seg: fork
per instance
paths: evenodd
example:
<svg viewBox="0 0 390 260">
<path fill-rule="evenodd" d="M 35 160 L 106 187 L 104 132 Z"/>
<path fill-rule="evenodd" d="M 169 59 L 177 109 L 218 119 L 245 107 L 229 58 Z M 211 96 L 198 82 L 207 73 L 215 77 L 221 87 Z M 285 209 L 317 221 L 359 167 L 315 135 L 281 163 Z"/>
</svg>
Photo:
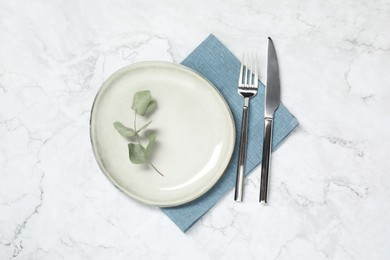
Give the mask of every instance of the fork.
<svg viewBox="0 0 390 260">
<path fill-rule="evenodd" d="M 248 132 L 248 119 L 249 111 L 250 99 L 256 95 L 258 91 L 258 76 L 257 59 L 252 55 L 246 59 L 245 53 L 242 59 L 238 84 L 238 92 L 244 99 L 242 118 L 241 132 L 240 136 L 239 153 L 237 170 L 236 181 L 235 193 L 234 198 L 235 201 L 242 201 L 243 197 L 243 187 L 244 177 L 246 162 L 246 151 Z M 250 64 L 249 67 L 244 64 Z"/>
</svg>

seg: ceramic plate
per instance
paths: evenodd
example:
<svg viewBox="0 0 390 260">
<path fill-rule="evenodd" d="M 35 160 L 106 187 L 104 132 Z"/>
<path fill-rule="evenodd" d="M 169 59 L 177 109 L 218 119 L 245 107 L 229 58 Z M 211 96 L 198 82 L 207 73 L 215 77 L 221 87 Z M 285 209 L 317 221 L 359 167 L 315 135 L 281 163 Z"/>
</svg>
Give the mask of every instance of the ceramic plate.
<svg viewBox="0 0 390 260">
<path fill-rule="evenodd" d="M 127 195 L 144 203 L 163 207 L 180 205 L 196 199 L 210 189 L 222 175 L 228 164 L 234 149 L 235 137 L 235 129 L 232 114 L 225 100 L 211 83 L 196 72 L 184 66 L 166 62 L 140 62 L 120 69 L 107 80 L 100 89 L 95 99 L 91 114 L 90 130 L 92 145 L 95 157 L 101 169 L 113 184 Z M 153 120 L 147 129 L 156 133 L 157 144 L 150 161 L 165 175 L 159 175 L 153 168 L 147 165 L 132 164 L 129 159 L 128 143 L 133 140 L 122 137 L 113 126 L 114 122 L 118 121 L 129 127 L 133 126 L 134 112 L 131 108 L 133 94 L 142 90 L 150 90 L 153 98 L 157 103 L 157 108 L 147 117 L 137 116 L 137 124 L 138 128 L 148 121 Z"/>
</svg>

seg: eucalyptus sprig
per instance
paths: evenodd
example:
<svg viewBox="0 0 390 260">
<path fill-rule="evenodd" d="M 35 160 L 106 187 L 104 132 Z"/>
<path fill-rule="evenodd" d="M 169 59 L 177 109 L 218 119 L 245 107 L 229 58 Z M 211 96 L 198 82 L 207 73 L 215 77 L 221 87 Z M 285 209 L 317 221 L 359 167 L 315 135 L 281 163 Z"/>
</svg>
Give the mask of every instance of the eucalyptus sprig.
<svg viewBox="0 0 390 260">
<path fill-rule="evenodd" d="M 137 129 L 137 125 L 136 121 L 137 115 L 144 116 L 148 115 L 156 108 L 157 104 L 156 100 L 152 100 L 151 94 L 149 90 L 141 91 L 135 93 L 133 98 L 133 102 L 131 107 L 134 111 L 134 123 L 133 128 L 126 127 L 121 122 L 116 122 L 113 124 L 117 131 L 124 137 L 131 139 L 135 139 L 136 143 L 132 142 L 128 143 L 129 157 L 130 161 L 135 164 L 148 164 L 158 173 L 162 176 L 164 176 L 152 163 L 150 159 L 152 153 L 155 146 L 156 138 L 156 134 L 152 133 L 147 136 L 148 140 L 148 143 L 146 147 L 142 145 L 140 137 L 140 133 L 148 127 L 152 122 L 152 120 Z"/>
</svg>

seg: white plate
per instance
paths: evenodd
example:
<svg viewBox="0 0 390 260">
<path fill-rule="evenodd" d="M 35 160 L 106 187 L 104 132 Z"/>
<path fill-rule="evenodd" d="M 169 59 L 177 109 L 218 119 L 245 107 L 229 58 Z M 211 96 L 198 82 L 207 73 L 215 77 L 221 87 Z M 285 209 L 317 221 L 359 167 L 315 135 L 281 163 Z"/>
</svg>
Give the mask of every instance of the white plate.
<svg viewBox="0 0 390 260">
<path fill-rule="evenodd" d="M 235 137 L 234 121 L 230 110 L 224 99 L 212 84 L 196 72 L 184 66 L 166 62 L 141 62 L 122 68 L 111 76 L 101 87 L 95 99 L 91 114 L 90 130 L 92 145 L 95 157 L 101 169 L 113 184 L 130 197 L 147 204 L 156 205 L 162 207 L 180 205 L 196 199 L 210 189 L 222 175 L 228 164 L 234 149 Z M 132 164 L 129 159 L 128 150 L 128 140 L 120 135 L 113 126 L 114 121 L 118 121 L 128 126 L 133 126 L 134 112 L 131 108 L 132 99 L 135 92 L 150 89 L 153 99 L 157 101 L 157 109 L 146 118 L 137 115 L 137 122 L 138 128 L 149 120 L 153 121 L 148 129 L 157 131 L 156 148 L 151 159 L 153 164 L 164 174 L 163 178 L 149 166 Z"/>
</svg>

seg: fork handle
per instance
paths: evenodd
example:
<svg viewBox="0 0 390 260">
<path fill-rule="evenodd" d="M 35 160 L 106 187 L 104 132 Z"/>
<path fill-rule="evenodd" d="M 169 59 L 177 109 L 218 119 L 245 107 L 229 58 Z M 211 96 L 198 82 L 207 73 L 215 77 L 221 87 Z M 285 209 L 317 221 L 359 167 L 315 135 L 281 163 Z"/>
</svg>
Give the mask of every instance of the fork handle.
<svg viewBox="0 0 390 260">
<path fill-rule="evenodd" d="M 265 121 L 265 127 L 263 147 L 263 154 L 262 159 L 261 174 L 260 193 L 259 202 L 262 203 L 267 203 L 268 187 L 268 181 L 269 171 L 271 159 L 272 137 L 273 123 L 273 118 L 266 118 Z"/>
<path fill-rule="evenodd" d="M 237 201 L 242 201 L 243 199 L 243 187 L 245 170 L 246 160 L 246 150 L 248 134 L 248 126 L 249 104 L 249 98 L 244 98 L 244 102 L 242 118 L 241 131 L 239 149 L 239 153 L 237 170 L 236 181 L 235 193 L 234 200 Z"/>
</svg>

